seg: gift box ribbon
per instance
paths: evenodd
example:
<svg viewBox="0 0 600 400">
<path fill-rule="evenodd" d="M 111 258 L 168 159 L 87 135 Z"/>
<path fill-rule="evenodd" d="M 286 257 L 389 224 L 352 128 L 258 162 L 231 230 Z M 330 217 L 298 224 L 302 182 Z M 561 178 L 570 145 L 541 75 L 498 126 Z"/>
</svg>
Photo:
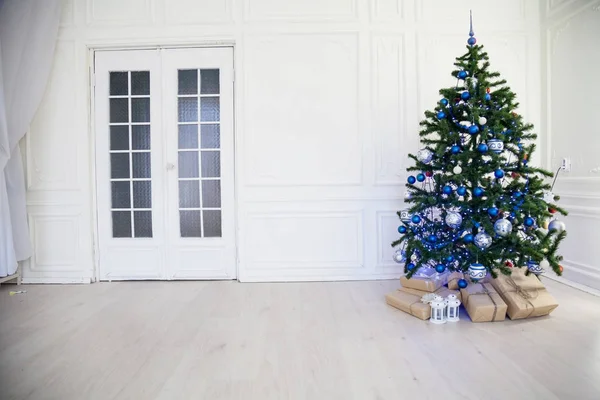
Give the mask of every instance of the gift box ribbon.
<svg viewBox="0 0 600 400">
<path fill-rule="evenodd" d="M 530 317 L 535 311 L 535 307 L 529 299 L 534 299 L 538 297 L 539 293 L 537 289 L 534 291 L 527 291 L 523 289 L 515 282 L 513 278 L 509 276 L 506 281 L 510 287 L 515 290 L 508 291 L 510 292 L 514 292 L 526 301 L 531 307 L 531 311 L 526 318 Z M 531 294 L 535 291 L 535 295 Z"/>
<path fill-rule="evenodd" d="M 478 292 L 472 293 L 468 293 L 466 304 L 467 303 L 470 296 L 475 295 L 480 295 L 484 294 L 488 296 L 492 302 L 494 306 L 494 309 L 492 317 L 491 322 L 494 322 L 496 318 L 498 306 L 494 299 L 491 295 L 489 291 L 485 286 L 485 284 L 481 284 L 481 286 L 483 290 Z"/>
</svg>

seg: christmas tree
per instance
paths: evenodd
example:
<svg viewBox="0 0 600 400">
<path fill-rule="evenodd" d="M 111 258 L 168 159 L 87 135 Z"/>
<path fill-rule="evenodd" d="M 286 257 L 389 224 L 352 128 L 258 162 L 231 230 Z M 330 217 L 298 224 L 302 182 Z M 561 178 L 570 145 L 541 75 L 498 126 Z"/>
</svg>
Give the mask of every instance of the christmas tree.
<svg viewBox="0 0 600 400">
<path fill-rule="evenodd" d="M 557 253 L 558 246 L 567 234 L 563 223 L 553 218 L 556 212 L 566 215 L 566 211 L 554 204 L 559 198 L 551 193 L 551 186 L 544 180 L 553 176 L 551 172 L 530 165 L 529 160 L 535 149 L 533 127 L 515 112 L 518 106 L 516 97 L 497 72 L 491 72 L 489 60 L 483 46 L 477 44 L 471 23 L 466 54 L 457 58 L 452 76 L 457 79 L 457 86 L 439 90 L 441 97 L 435 110 L 425 112 L 426 119 L 420 123 L 420 136 L 423 147 L 416 155 L 408 154 L 415 164 L 406 170 L 415 174 L 408 177 L 406 200 L 410 205 L 409 209 L 398 212 L 402 224 L 397 228 L 402 237 L 391 245 L 397 248 L 394 259 L 404 263 L 407 278 L 426 270 L 466 272 L 473 282 L 481 279 L 489 273 L 494 277 L 500 272 L 509 276 L 512 267 L 527 267 L 529 271 L 538 274 L 549 266 L 560 276 L 562 272 L 561 257 Z M 467 280 L 461 280 L 458 285 L 465 288 Z"/>
</svg>

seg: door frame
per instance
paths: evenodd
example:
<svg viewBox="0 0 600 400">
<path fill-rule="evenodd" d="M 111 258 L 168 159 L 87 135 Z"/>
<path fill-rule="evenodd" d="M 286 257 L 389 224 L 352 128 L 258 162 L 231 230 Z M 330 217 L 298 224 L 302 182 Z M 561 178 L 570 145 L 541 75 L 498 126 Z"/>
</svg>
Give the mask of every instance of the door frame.
<svg viewBox="0 0 600 400">
<path fill-rule="evenodd" d="M 239 51 L 234 39 L 229 39 L 210 41 L 194 41 L 186 43 L 179 41 L 164 41 L 159 44 L 153 43 L 140 38 L 123 42 L 119 39 L 108 41 L 91 42 L 86 44 L 88 76 L 88 132 L 91 166 L 90 170 L 91 182 L 91 209 L 90 216 L 92 224 L 92 235 L 93 261 L 92 282 L 100 282 L 100 239 L 98 219 L 98 201 L 96 143 L 97 137 L 95 107 L 95 56 L 97 51 L 123 51 L 144 50 L 177 49 L 230 48 L 233 52 L 233 119 L 232 123 L 233 135 L 233 159 L 234 165 L 233 206 L 235 257 L 235 270 L 236 276 L 235 280 L 240 281 L 239 232 L 239 176 L 241 163 L 239 157 L 238 116 L 238 80 L 236 75 Z"/>
</svg>

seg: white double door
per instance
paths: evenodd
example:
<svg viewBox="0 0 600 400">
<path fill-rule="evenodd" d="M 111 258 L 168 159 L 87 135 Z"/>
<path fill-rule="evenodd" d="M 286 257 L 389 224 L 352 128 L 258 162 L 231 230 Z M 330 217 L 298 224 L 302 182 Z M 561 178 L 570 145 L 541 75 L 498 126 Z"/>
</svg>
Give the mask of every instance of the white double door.
<svg viewBox="0 0 600 400">
<path fill-rule="evenodd" d="M 97 211 L 99 247 L 99 275 L 101 280 L 169 279 L 234 279 L 236 274 L 235 222 L 234 215 L 233 72 L 233 54 L 231 48 L 205 48 L 201 49 L 164 49 L 129 51 L 98 51 L 95 55 L 94 105 L 95 109 Z"/>
</svg>

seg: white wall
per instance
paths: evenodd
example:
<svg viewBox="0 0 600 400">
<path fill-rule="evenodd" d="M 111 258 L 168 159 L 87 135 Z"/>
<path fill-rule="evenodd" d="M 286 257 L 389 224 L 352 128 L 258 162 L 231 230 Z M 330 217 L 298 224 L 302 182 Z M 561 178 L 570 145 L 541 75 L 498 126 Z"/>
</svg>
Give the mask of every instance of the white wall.
<svg viewBox="0 0 600 400">
<path fill-rule="evenodd" d="M 488 48 L 493 67 L 503 73 L 521 100 L 523 114 L 533 123 L 540 124 L 539 3 L 525 0 L 489 1 L 379 0 L 70 0 L 65 9 L 51 84 L 27 140 L 29 211 L 35 255 L 24 271 L 25 282 L 88 282 L 94 278 L 94 181 L 89 104 L 90 48 L 124 46 L 235 44 L 236 81 L 236 149 L 239 273 L 241 280 L 349 279 L 397 277 L 401 269 L 391 261 L 390 242 L 397 237 L 395 211 L 402 207 L 408 152 L 418 149 L 418 123 L 425 109 L 432 109 L 438 98 L 438 88 L 455 83 L 449 76 L 454 58 L 464 52 L 468 29 L 468 9 L 474 10 L 476 38 Z"/>
<path fill-rule="evenodd" d="M 561 204 L 571 213 L 565 219 L 569 235 L 561 249 L 564 256 L 565 278 L 600 290 L 600 124 L 598 117 L 600 106 L 600 43 L 600 1 L 575 1 L 563 0 L 543 2 L 542 15 L 542 26 L 544 49 L 543 62 L 546 66 L 543 94 L 545 115 L 544 122 L 546 162 L 555 172 L 564 156 L 572 160 L 572 171 L 560 173 L 554 191 L 561 196 Z"/>
</svg>

